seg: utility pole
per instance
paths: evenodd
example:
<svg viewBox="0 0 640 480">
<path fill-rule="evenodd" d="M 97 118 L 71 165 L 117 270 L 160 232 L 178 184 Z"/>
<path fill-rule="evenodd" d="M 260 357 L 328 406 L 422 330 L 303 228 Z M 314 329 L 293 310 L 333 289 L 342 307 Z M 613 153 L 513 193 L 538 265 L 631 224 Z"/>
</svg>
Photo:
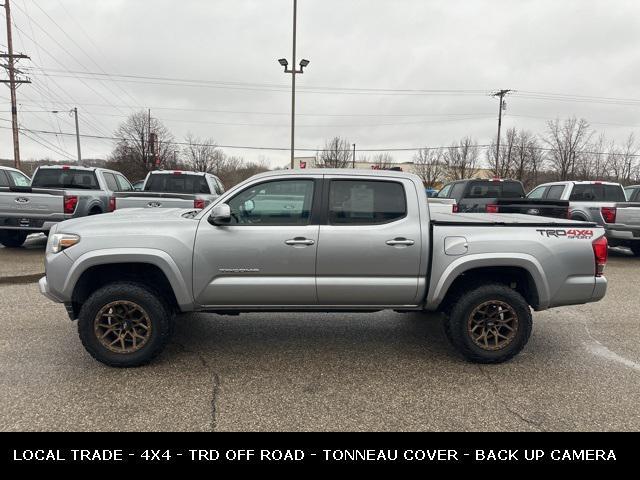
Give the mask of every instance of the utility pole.
<svg viewBox="0 0 640 480">
<path fill-rule="evenodd" d="M 14 59 L 29 58 L 28 56 L 20 54 L 14 55 L 13 51 L 12 32 L 11 14 L 10 9 L 10 0 L 5 0 L 4 4 L 6 17 L 7 31 L 7 44 L 8 50 L 7 54 L 1 54 L 0 58 L 7 58 L 7 63 L 6 68 L 9 75 L 9 80 L 2 80 L 0 83 L 9 84 L 10 90 L 13 140 L 14 150 L 14 165 L 16 169 L 20 169 L 19 129 L 17 115 L 17 108 L 16 89 L 18 84 L 27 83 L 31 82 L 28 80 L 16 80 L 15 76 L 16 72 Z"/>
<path fill-rule="evenodd" d="M 356 145 L 354 142 L 353 147 L 353 156 L 352 160 L 353 164 L 353 169 L 357 168 L 356 167 Z"/>
<path fill-rule="evenodd" d="M 291 122 L 291 137 L 290 168 L 294 169 L 295 145 L 295 96 L 296 74 L 302 74 L 305 67 L 310 63 L 309 60 L 303 59 L 300 62 L 300 69 L 296 70 L 296 43 L 297 21 L 297 0 L 293 0 L 293 35 L 292 62 L 293 68 L 287 69 L 288 61 L 284 58 L 277 60 L 284 68 L 285 73 L 290 73 L 292 77 Z"/>
<path fill-rule="evenodd" d="M 78 110 L 76 106 L 72 111 L 74 113 L 75 119 L 76 134 L 77 146 L 77 159 L 78 163 L 80 163 L 82 159 L 81 153 L 80 134 L 79 129 Z"/>
<path fill-rule="evenodd" d="M 497 92 L 492 96 L 499 97 L 499 106 L 498 129 L 497 139 L 496 156 L 496 175 L 499 175 L 500 151 L 501 124 L 502 120 L 502 113 L 506 106 L 504 102 L 504 96 L 513 91 L 509 89 L 502 89 Z"/>
</svg>

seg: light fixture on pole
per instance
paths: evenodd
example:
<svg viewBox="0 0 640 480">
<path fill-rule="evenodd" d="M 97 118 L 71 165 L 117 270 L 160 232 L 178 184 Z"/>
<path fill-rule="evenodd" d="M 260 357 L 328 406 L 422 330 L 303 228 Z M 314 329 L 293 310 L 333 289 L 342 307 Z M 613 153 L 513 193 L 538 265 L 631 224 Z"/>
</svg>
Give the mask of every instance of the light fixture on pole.
<svg viewBox="0 0 640 480">
<path fill-rule="evenodd" d="M 306 59 L 302 59 L 299 64 L 299 70 L 295 68 L 296 62 L 296 32 L 297 10 L 297 0 L 294 0 L 293 5 L 293 38 L 292 61 L 293 68 L 289 69 L 287 59 L 283 58 L 278 60 L 279 64 L 284 68 L 284 72 L 292 75 L 292 91 L 291 124 L 291 151 L 290 168 L 294 169 L 295 145 L 295 78 L 296 74 L 302 74 L 304 68 L 308 66 L 310 62 Z"/>
</svg>

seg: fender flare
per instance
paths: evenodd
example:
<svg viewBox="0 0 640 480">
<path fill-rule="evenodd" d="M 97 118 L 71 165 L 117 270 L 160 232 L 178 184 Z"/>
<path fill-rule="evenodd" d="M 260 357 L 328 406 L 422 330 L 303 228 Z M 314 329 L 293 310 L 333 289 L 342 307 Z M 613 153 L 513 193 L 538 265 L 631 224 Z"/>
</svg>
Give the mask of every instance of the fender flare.
<svg viewBox="0 0 640 480">
<path fill-rule="evenodd" d="M 543 268 L 536 258 L 527 254 L 513 253 L 511 254 L 493 254 L 489 257 L 483 254 L 469 255 L 457 259 L 448 266 L 430 290 L 427 297 L 426 308 L 430 310 L 436 310 L 444 299 L 454 281 L 462 274 L 475 268 L 500 267 L 515 267 L 522 268 L 530 274 L 534 282 L 537 292 L 539 302 L 538 309 L 542 310 L 548 307 L 550 300 L 550 289 Z"/>
<path fill-rule="evenodd" d="M 185 282 L 183 273 L 169 254 L 161 250 L 144 248 L 114 248 L 108 249 L 93 250 L 82 255 L 74 261 L 67 275 L 62 292 L 66 298 L 71 298 L 77 283 L 83 273 L 89 268 L 101 265 L 123 263 L 141 263 L 150 264 L 160 268 L 165 275 L 175 295 L 178 305 L 182 311 L 193 310 L 194 302 L 191 292 L 191 286 Z M 191 272 L 185 277 L 190 278 Z"/>
</svg>

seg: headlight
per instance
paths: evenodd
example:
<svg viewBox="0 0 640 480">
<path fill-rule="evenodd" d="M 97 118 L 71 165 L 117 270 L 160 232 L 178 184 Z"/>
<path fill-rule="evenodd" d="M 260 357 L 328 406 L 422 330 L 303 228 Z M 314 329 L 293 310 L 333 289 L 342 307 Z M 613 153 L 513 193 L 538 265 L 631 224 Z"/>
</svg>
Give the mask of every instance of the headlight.
<svg viewBox="0 0 640 480">
<path fill-rule="evenodd" d="M 51 235 L 48 243 L 49 247 L 49 251 L 52 253 L 57 253 L 76 244 L 80 241 L 80 237 L 78 235 L 70 234 L 64 234 L 60 233 Z"/>
</svg>

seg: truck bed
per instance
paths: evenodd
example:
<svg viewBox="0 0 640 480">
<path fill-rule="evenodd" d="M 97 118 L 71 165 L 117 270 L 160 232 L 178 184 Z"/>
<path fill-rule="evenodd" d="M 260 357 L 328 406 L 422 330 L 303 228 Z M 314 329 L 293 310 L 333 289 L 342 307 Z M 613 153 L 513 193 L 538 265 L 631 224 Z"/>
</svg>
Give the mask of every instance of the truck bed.
<svg viewBox="0 0 640 480">
<path fill-rule="evenodd" d="M 531 215 L 519 214 L 510 214 L 462 213 L 453 214 L 445 213 L 433 213 L 431 219 L 431 223 L 437 225 L 464 225 L 469 226 L 473 225 L 484 226 L 558 226 L 563 228 L 571 226 L 578 227 L 596 227 L 597 225 L 591 222 L 578 222 L 569 219 L 542 217 L 536 217 Z"/>
</svg>

